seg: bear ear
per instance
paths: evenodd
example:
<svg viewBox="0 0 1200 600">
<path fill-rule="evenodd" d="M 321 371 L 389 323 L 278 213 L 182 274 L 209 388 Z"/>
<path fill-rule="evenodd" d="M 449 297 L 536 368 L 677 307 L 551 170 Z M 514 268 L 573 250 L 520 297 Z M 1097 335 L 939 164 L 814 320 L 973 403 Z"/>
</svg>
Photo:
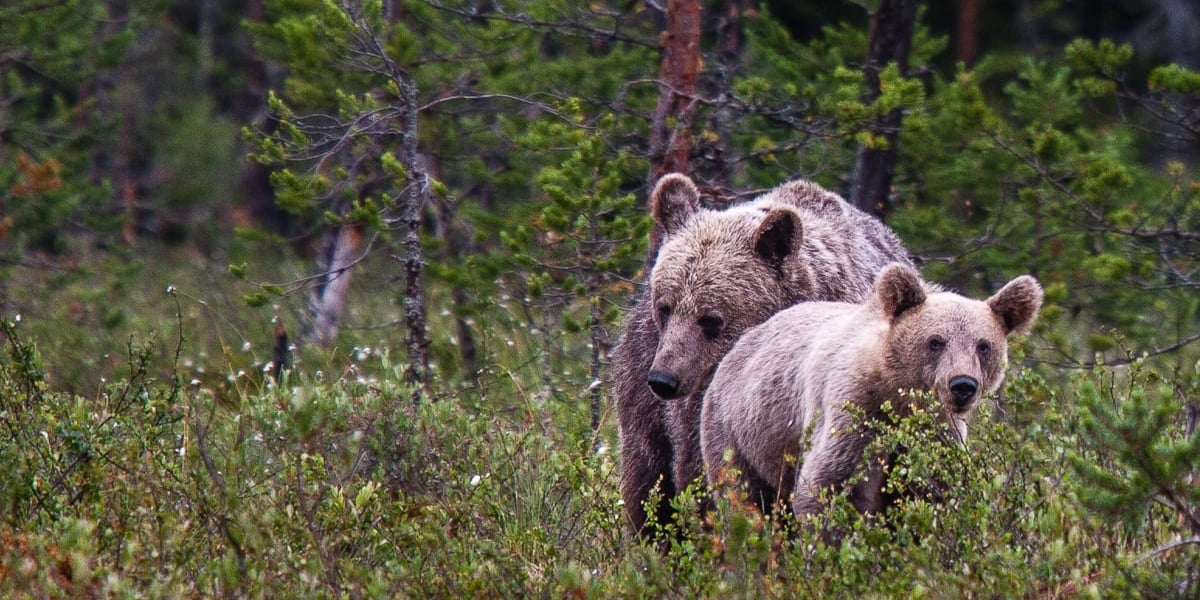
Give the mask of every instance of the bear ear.
<svg viewBox="0 0 1200 600">
<path fill-rule="evenodd" d="M 690 178 L 680 173 L 671 173 L 660 178 L 650 197 L 650 207 L 651 213 L 657 223 L 669 235 L 679 230 L 700 207 L 699 200 L 699 191 Z"/>
<path fill-rule="evenodd" d="M 800 216 L 793 210 L 781 207 L 772 209 L 767 213 L 755 232 L 753 236 L 753 246 L 757 254 L 771 264 L 778 264 L 799 249 L 802 238 L 802 228 Z"/>
<path fill-rule="evenodd" d="M 1008 283 L 998 292 L 986 301 L 989 306 L 1000 318 L 1005 328 L 1006 333 L 1027 333 L 1038 313 L 1043 300 L 1043 291 L 1037 280 L 1030 276 L 1026 275 L 1016 278 Z"/>
<path fill-rule="evenodd" d="M 924 303 L 926 299 L 926 294 L 924 286 L 919 276 L 911 267 L 898 263 L 893 263 L 886 266 L 878 276 L 875 285 L 875 291 L 885 315 L 891 319 L 895 319 L 905 312 Z"/>
</svg>

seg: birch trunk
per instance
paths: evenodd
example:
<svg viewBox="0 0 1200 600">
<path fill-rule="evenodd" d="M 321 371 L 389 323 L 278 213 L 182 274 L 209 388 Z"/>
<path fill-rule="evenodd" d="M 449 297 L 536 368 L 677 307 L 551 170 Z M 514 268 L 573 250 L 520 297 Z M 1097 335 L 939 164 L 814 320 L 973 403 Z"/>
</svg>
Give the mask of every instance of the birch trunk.
<svg viewBox="0 0 1200 600">
<path fill-rule="evenodd" d="M 321 283 L 314 291 L 310 306 L 314 319 L 310 336 L 320 345 L 327 346 L 333 343 L 338 333 L 351 280 L 351 266 L 361 248 L 362 234 L 360 229 L 353 225 L 345 225 L 332 231 L 329 235 L 324 254 L 325 272 Z"/>
</svg>

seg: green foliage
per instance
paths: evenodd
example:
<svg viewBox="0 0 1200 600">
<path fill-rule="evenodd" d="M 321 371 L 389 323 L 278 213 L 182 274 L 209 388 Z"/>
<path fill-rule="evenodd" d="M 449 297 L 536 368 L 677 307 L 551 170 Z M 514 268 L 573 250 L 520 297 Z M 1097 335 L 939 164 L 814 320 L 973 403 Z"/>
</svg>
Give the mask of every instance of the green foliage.
<svg viewBox="0 0 1200 600">
<path fill-rule="evenodd" d="M 238 94 L 244 84 L 227 80 L 208 86 L 198 86 L 224 65 L 212 60 L 194 61 L 196 36 L 180 30 L 168 17 L 168 5 L 158 0 L 137 0 L 119 4 L 81 0 L 47 3 L 21 0 L 0 6 L 0 53 L 5 67 L 0 79 L 0 197 L 5 261 L 14 261 L 33 251 L 56 257 L 83 250 L 89 240 L 108 244 L 119 230 L 125 243 L 139 228 L 178 242 L 233 204 L 243 152 L 222 94 Z"/>
<path fill-rule="evenodd" d="M 606 2 L 398 2 L 385 19 L 382 3 L 272 0 L 264 22 L 245 22 L 266 61 L 268 126 L 229 115 L 252 75 L 236 62 L 211 61 L 222 34 L 192 32 L 189 5 L 87 3 L 9 2 L 0 9 L 0 242 L 3 262 L 0 380 L 0 596 L 208 596 L 977 597 L 1190 595 L 1196 582 L 1195 395 L 1194 349 L 1148 358 L 1129 369 L 1071 377 L 1049 366 L 1013 372 L 997 410 L 978 415 L 966 447 L 948 442 L 934 411 L 921 410 L 881 427 L 869 453 L 907 449 L 890 473 L 896 508 L 864 519 L 839 495 L 817 524 L 751 512 L 725 496 L 701 515 L 699 489 L 682 494 L 663 550 L 625 538 L 615 465 L 616 430 L 602 394 L 603 364 L 645 252 L 648 130 L 658 97 L 660 5 Z M 857 147 L 887 143 L 865 130 L 874 118 L 898 107 L 905 113 L 891 224 L 924 263 L 924 275 L 948 287 L 986 295 L 1020 272 L 1037 274 L 1047 294 L 1036 336 L 1012 347 L 1012 363 L 1125 361 L 1139 349 L 1165 348 L 1195 332 L 1200 183 L 1182 147 L 1195 143 L 1198 74 L 1177 65 L 1148 65 L 1134 46 L 1080 39 L 1053 53 L 1002 49 L 969 66 L 945 69 L 947 38 L 919 24 L 908 79 L 885 67 L 880 98 L 863 102 L 866 23 L 814 24 L 804 41 L 762 7 L 743 12 L 745 37 L 737 65 L 706 53 L 693 131 L 692 172 L 715 204 L 800 175 L 843 191 Z M 285 348 L 294 358 L 282 382 L 271 379 L 275 320 L 297 335 L 308 266 L 290 254 L 316 232 L 353 223 L 391 247 L 405 196 L 417 183 L 429 192 L 423 226 L 435 402 L 412 409 L 394 355 L 405 306 L 395 299 L 395 264 L 367 256 L 347 303 L 346 330 L 331 349 Z M 271 171 L 276 204 L 293 219 L 276 229 L 246 227 L 239 196 L 241 142 Z M 133 221 L 156 233 L 184 221 L 214 233 L 197 246 L 108 248 L 103 235 Z M 418 165 L 403 149 L 407 100 L 419 108 Z M 1036 24 L 1061 31 L 1062 2 L 1031 3 Z M 72 258 L 42 269 L 39 257 L 68 250 Z"/>
<path fill-rule="evenodd" d="M 1187 476 L 1195 441 L 1180 434 L 1179 409 L 1166 404 L 1175 393 L 1194 396 L 1194 375 L 1141 370 L 1135 378 L 1085 377 L 1071 384 L 1024 370 L 1011 373 L 998 408 L 981 407 L 964 448 L 949 439 L 936 412 L 924 408 L 880 426 L 868 455 L 900 448 L 908 450 L 892 468 L 889 489 L 900 497 L 895 509 L 864 519 L 839 495 L 816 527 L 786 518 L 761 516 L 718 496 L 716 511 L 699 514 L 696 491 L 678 497 L 680 520 L 662 526 L 681 533 L 664 551 L 626 538 L 616 470 L 616 431 L 608 414 L 597 432 L 580 404 L 591 383 L 585 338 L 528 321 L 531 300 L 491 296 L 477 327 L 480 356 L 489 357 L 469 387 L 449 372 L 434 378 L 441 398 L 414 411 L 389 347 L 358 331 L 354 348 L 324 355 L 302 348 L 282 383 L 266 378 L 257 348 L 267 335 L 246 324 L 270 311 L 287 315 L 292 298 L 275 298 L 259 311 L 189 296 L 198 284 L 175 272 L 176 287 L 150 304 L 131 308 L 130 320 L 159 312 L 154 343 L 135 343 L 114 362 L 89 368 L 107 378 L 63 393 L 62 342 L 98 349 L 40 313 L 6 318 L 0 373 L 0 419 L 11 434 L 0 440 L 3 518 L 0 593 L 209 595 L 282 593 L 302 597 L 348 594 L 674 596 L 900 596 L 1045 595 L 1072 589 L 1095 594 L 1156 594 L 1188 579 L 1195 553 L 1190 543 L 1160 552 L 1186 528 L 1144 483 L 1162 481 L 1194 503 Z M 1117 512 L 1093 512 L 1109 485 L 1136 505 Z M 246 344 L 214 339 L 209 329 L 232 322 L 248 336 Z M 1168 463 L 1165 480 L 1138 474 L 1145 457 Z M 386 314 L 386 294 L 353 299 L 361 310 Z M 1082 461 L 1105 474 L 1099 480 L 1070 465 Z M 434 331 L 444 331 L 450 318 L 434 314 Z M 827 528 L 842 535 L 836 546 L 820 535 Z M 139 278 L 158 277 L 153 265 L 142 265 Z"/>
<path fill-rule="evenodd" d="M 159 190 L 156 199 L 164 212 L 171 211 L 179 213 L 200 207 L 213 211 L 233 204 L 237 180 L 230 175 L 237 173 L 241 163 L 238 128 L 228 117 L 219 115 L 207 101 L 202 99 L 179 107 L 178 114 L 162 116 L 162 124 L 155 128 L 168 132 L 156 156 L 158 172 L 166 174 L 166 180 Z"/>
<path fill-rule="evenodd" d="M 1182 408 L 1178 401 L 1179 395 L 1190 396 L 1198 379 L 1194 373 L 1185 379 L 1184 388 L 1160 380 L 1156 374 L 1144 372 L 1139 364 L 1131 374 L 1122 394 L 1118 392 L 1115 375 L 1098 374 L 1095 381 L 1085 381 L 1079 386 L 1080 426 L 1086 445 L 1085 450 L 1071 454 L 1071 464 L 1081 477 L 1079 496 L 1088 508 L 1136 526 L 1157 498 L 1180 515 L 1182 525 L 1194 534 L 1200 531 L 1200 521 L 1196 520 L 1196 505 L 1200 499 L 1190 482 L 1200 454 L 1200 436 L 1185 433 L 1181 425 Z"/>
<path fill-rule="evenodd" d="M 1035 272 L 1044 285 L 1059 286 L 1068 296 L 1050 298 L 1039 326 L 1045 328 L 1045 339 L 1063 356 L 1080 356 L 1085 336 L 1073 337 L 1061 329 L 1065 317 L 1088 328 L 1117 327 L 1131 344 L 1147 343 L 1165 327 L 1191 328 L 1197 321 L 1195 312 L 1166 310 L 1159 319 L 1140 311 L 1139 306 L 1190 306 L 1176 276 L 1182 260 L 1190 265 L 1198 256 L 1190 244 L 1161 231 L 1175 231 L 1176 215 L 1194 215 L 1196 193 L 1186 169 L 1145 167 L 1136 157 L 1144 142 L 1135 124 L 1104 118 L 1088 108 L 1092 102 L 1123 102 L 1130 96 L 1120 69 L 1130 60 L 1130 48 L 1111 43 L 1078 41 L 1068 47 L 1063 65 L 1027 57 L 1014 79 L 1003 84 L 1003 96 L 991 97 L 987 91 L 1004 79 L 1004 73 L 986 59 L 972 69 L 960 69 L 954 80 L 936 82 L 924 117 L 906 126 L 901 143 L 901 160 L 912 178 L 890 223 L 918 254 L 931 259 L 926 276 L 960 286 L 980 285 L 988 293 L 1019 272 Z"/>
<path fill-rule="evenodd" d="M 822 33 L 806 43 L 798 43 L 780 23 L 764 10 L 747 16 L 745 72 L 734 79 L 735 98 L 751 109 L 737 115 L 730 127 L 730 150 L 745 157 L 752 168 L 743 175 L 749 185 L 765 187 L 799 176 L 813 179 L 835 190 L 841 190 L 852 167 L 857 143 L 878 146 L 887 142 L 881 137 L 871 135 L 865 130 L 872 119 L 902 106 L 908 119 L 919 119 L 925 103 L 925 87 L 917 78 L 903 78 L 894 64 L 886 66 L 881 75 L 881 96 L 874 101 L 863 103 L 866 81 L 861 66 L 867 52 L 867 30 L 847 23 L 822 26 Z M 932 33 L 919 22 L 915 30 L 909 70 L 915 72 L 945 49 L 947 38 Z"/>
<path fill-rule="evenodd" d="M 6 65 L 0 76 L 0 98 L 4 98 L 0 116 L 0 205 L 5 233 L 16 238 L 2 247 L 9 261 L 27 249 L 61 252 L 67 249 L 69 237 L 64 227 L 82 211 L 94 211 L 102 207 L 107 195 L 103 183 L 90 177 L 92 147 L 109 143 L 112 124 L 95 111 L 96 99 L 87 93 L 90 81 L 113 66 L 125 51 L 133 35 L 127 24 L 112 18 L 106 3 L 88 0 L 49 4 L 32 0 L 21 0 L 0 6 L 0 53 Z"/>
<path fill-rule="evenodd" d="M 157 590 L 167 595 L 282 592 L 305 597 L 334 593 L 492 593 L 517 594 L 549 585 L 545 566 L 562 556 L 592 562 L 619 549 L 620 531 L 611 454 L 593 454 L 586 444 L 555 429 L 516 428 L 499 416 L 466 411 L 452 403 L 424 405 L 419 413 L 395 404 L 408 393 L 395 385 L 401 371 L 382 353 L 373 361 L 386 377 L 320 383 L 302 375 L 283 383 L 252 386 L 230 400 L 203 382 L 180 388 L 133 373 L 130 381 L 105 386 L 95 398 L 71 398 L 46 389 L 34 349 L 10 322 L 3 327 L 11 350 L 0 366 L 1 415 L 13 437 L 0 444 L 5 472 L 5 553 L 0 560 L 0 588 L 6 593 L 22 590 L 58 595 L 98 589 L 107 593 Z"/>
<path fill-rule="evenodd" d="M 1150 74 L 1148 78 L 1148 85 L 1151 90 L 1163 90 L 1183 94 L 1195 95 L 1200 94 L 1200 73 L 1185 68 L 1178 65 L 1173 64 L 1165 66 L 1156 67 Z"/>
<path fill-rule="evenodd" d="M 326 229 L 352 223 L 386 233 L 397 212 L 404 213 L 408 187 L 426 184 L 412 179 L 412 168 L 397 158 L 404 140 L 395 123 L 405 119 L 408 111 L 417 109 L 399 87 L 414 84 L 402 72 L 415 57 L 398 49 L 411 34 L 402 23 L 384 23 L 381 4 L 290 1 L 267 2 L 268 22 L 246 24 L 264 54 L 289 66 L 282 97 L 271 91 L 267 103 L 276 128 L 259 134 L 248 130 L 243 133 L 256 150 L 250 158 L 266 165 L 279 166 L 270 176 L 279 208 Z"/>
<path fill-rule="evenodd" d="M 287 97 L 303 112 L 317 111 L 341 104 L 353 104 L 352 95 L 369 89 L 369 77 L 359 72 L 330 67 L 338 64 L 352 41 L 350 37 L 356 30 L 343 6 L 324 0 L 281 0 L 263 3 L 267 13 L 266 23 L 246 22 L 245 27 L 253 36 L 260 52 L 265 56 L 279 61 L 289 67 L 285 88 Z M 269 107 L 274 112 L 289 116 L 289 110 L 273 94 Z M 378 26 L 379 10 L 377 3 L 371 19 Z"/>
<path fill-rule="evenodd" d="M 613 299 L 612 286 L 617 280 L 616 274 L 627 272 L 642 259 L 651 222 L 635 196 L 621 191 L 622 185 L 644 167 L 622 151 L 613 156 L 605 140 L 605 131 L 613 126 L 614 119 L 611 115 L 601 119 L 594 130 L 567 123 L 543 122 L 521 142 L 532 147 L 570 147 L 575 149 L 560 166 L 543 168 L 536 178 L 542 194 L 542 201 L 531 203 L 529 226 L 505 237 L 513 262 L 527 269 L 527 285 L 534 298 L 548 293 L 543 283 L 552 283 L 555 293 L 580 297 L 587 304 Z"/>
<path fill-rule="evenodd" d="M 620 300 L 631 288 L 619 274 L 632 271 L 644 255 L 651 222 L 634 195 L 620 190 L 633 176 L 633 167 L 646 168 L 622 151 L 613 156 L 605 136 L 615 124 L 615 117 L 607 114 L 591 130 L 580 127 L 582 119 L 577 115 L 574 123 L 542 122 L 520 142 L 529 147 L 567 147 L 575 149 L 560 166 L 542 168 L 536 180 L 544 199 L 530 203 L 530 224 L 518 228 L 515 235 L 501 235 L 527 294 L 547 307 L 550 315 L 560 310 L 559 325 L 568 334 L 588 333 L 591 358 L 590 373 L 593 383 L 589 385 L 593 428 L 600 425 L 602 396 L 598 388 L 602 369 L 600 349 L 612 343 L 606 331 L 617 324 Z"/>
<path fill-rule="evenodd" d="M 1094 513 L 1098 521 L 1118 526 L 1124 535 L 1160 537 L 1169 535 L 1175 542 L 1163 544 L 1142 554 L 1137 560 L 1157 563 L 1157 570 L 1123 572 L 1122 580 L 1152 591 L 1151 595 L 1178 593 L 1193 587 L 1188 578 L 1195 567 L 1194 548 L 1200 528 L 1197 511 L 1200 500 L 1193 482 L 1200 451 L 1200 436 L 1195 433 L 1195 404 L 1181 406 L 1180 398 L 1193 398 L 1200 380 L 1194 368 L 1175 373 L 1171 380 L 1146 367 L 1139 359 L 1126 374 L 1096 372 L 1078 384 L 1080 446 L 1067 454 L 1073 471 L 1078 477 L 1073 490 L 1083 506 Z"/>
<path fill-rule="evenodd" d="M 718 497 L 718 509 L 701 519 L 692 494 L 680 497 L 681 520 L 669 526 L 686 532 L 663 553 L 624 538 L 611 427 L 602 431 L 597 451 L 585 414 L 534 400 L 473 402 L 469 395 L 412 409 L 387 352 L 373 352 L 359 364 L 374 374 L 326 379 L 301 369 L 277 384 L 261 379 L 227 391 L 178 378 L 155 379 L 144 370 L 146 353 L 134 347 L 130 377 L 85 396 L 67 396 L 47 385 L 35 345 L 22 334 L 25 324 L 8 321 L 4 328 L 8 348 L 0 366 L 1 415 L 13 436 L 0 443 L 3 455 L 6 552 L 0 560 L 0 590 L 51 594 L 112 593 L 191 595 L 282 593 L 302 597 L 346 594 L 637 595 L 971 595 L 979 592 L 1025 597 L 1080 585 L 1093 590 L 1158 589 L 1154 574 L 1135 558 L 1164 537 L 1160 521 L 1146 523 L 1137 537 L 1105 532 L 1080 513 L 1075 480 L 1061 470 L 1063 455 L 1076 446 L 1074 409 L 1031 372 L 1015 373 L 1005 392 L 1004 412 L 979 414 L 965 448 L 947 436 L 935 411 L 918 410 L 881 427 L 868 455 L 901 447 L 908 450 L 890 471 L 889 489 L 901 499 L 885 514 L 863 519 L 839 496 L 820 520 L 843 537 L 833 545 L 805 523 L 758 515 Z"/>
</svg>

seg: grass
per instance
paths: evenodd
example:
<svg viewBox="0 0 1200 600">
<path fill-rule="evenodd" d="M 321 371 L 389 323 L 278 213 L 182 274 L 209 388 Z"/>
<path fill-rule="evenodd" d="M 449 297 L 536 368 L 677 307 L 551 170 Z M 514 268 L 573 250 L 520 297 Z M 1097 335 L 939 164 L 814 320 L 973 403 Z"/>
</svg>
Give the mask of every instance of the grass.
<svg viewBox="0 0 1200 600">
<path fill-rule="evenodd" d="M 302 299 L 287 297 L 257 310 L 238 302 L 246 286 L 215 261 L 186 260 L 168 253 L 157 259 L 107 258 L 81 270 L 14 274 L 5 297 L 5 355 L 0 361 L 0 481 L 0 595 L 8 597 L 775 597 L 1032 597 L 1182 595 L 1195 592 L 1196 553 L 1176 510 L 1148 500 L 1129 514 L 1109 515 L 1082 496 L 1098 493 L 1067 465 L 1073 455 L 1123 480 L 1136 478 L 1119 453 L 1080 425 L 1079 389 L 1121 413 L 1142 388 L 1194 390 L 1193 382 L 1146 372 L 1082 374 L 1075 378 L 1024 371 L 1009 374 L 1002 410 L 983 415 L 966 449 L 930 443 L 928 415 L 903 420 L 878 442 L 915 450 L 895 486 L 948 482 L 940 502 L 913 495 L 881 519 L 863 519 L 839 499 L 821 522 L 842 532 L 841 544 L 825 545 L 815 529 L 788 519 L 764 518 L 724 495 L 716 499 L 717 510 L 701 516 L 690 498 L 680 499 L 681 521 L 662 525 L 671 541 L 664 552 L 626 536 L 619 496 L 614 415 L 607 412 L 598 433 L 589 428 L 586 334 L 547 333 L 534 304 L 498 298 L 474 327 L 481 356 L 479 376 L 464 378 L 450 364 L 436 380 L 437 400 L 413 407 L 402 382 L 399 331 L 358 326 L 389 322 L 397 312 L 384 283 L 358 285 L 343 335 L 334 349 L 297 348 L 297 366 L 278 384 L 263 374 L 275 315 L 294 323 Z M 1151 440 L 1156 444 L 1185 442 L 1178 410 Z M 449 331 L 449 315 L 434 309 L 432 332 Z M 440 356 L 453 356 L 449 336 L 442 336 Z"/>
</svg>

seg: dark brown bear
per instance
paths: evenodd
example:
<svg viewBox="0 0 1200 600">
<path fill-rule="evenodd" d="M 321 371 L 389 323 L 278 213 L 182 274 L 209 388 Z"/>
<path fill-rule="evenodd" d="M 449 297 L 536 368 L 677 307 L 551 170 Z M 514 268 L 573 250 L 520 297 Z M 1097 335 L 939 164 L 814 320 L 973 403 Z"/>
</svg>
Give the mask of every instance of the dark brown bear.
<svg viewBox="0 0 1200 600">
<path fill-rule="evenodd" d="M 744 331 L 767 320 L 778 311 L 802 301 L 817 300 L 860 302 L 870 291 L 877 272 L 891 262 L 910 263 L 906 252 L 888 227 L 815 184 L 802 181 L 786 183 L 751 202 L 721 210 L 701 209 L 697 187 L 685 175 L 671 174 L 659 180 L 649 203 L 663 242 L 651 274 L 650 289 L 641 295 L 626 317 L 624 333 L 613 351 L 609 380 L 617 405 L 621 437 L 621 484 L 623 501 L 631 529 L 642 534 L 647 518 L 644 503 L 658 485 L 662 500 L 653 509 L 659 523 L 671 522 L 670 503 L 671 498 L 702 475 L 699 433 L 700 412 L 704 391 L 718 363 Z"/>
</svg>

